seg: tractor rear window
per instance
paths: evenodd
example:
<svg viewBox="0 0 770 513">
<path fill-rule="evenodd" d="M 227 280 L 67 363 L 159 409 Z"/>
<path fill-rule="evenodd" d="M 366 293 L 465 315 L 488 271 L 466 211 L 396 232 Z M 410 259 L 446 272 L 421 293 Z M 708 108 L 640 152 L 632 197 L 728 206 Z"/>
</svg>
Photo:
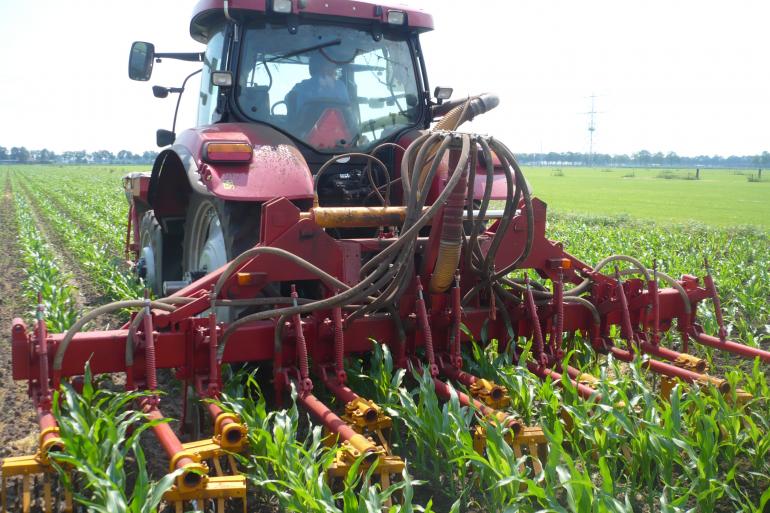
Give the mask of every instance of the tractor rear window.
<svg viewBox="0 0 770 513">
<path fill-rule="evenodd" d="M 351 27 L 327 25 L 299 25 L 297 33 L 291 34 L 286 27 L 260 24 L 247 29 L 244 33 L 237 84 L 237 97 L 241 110 L 254 120 L 270 124 L 292 135 L 320 151 L 365 150 L 391 135 L 417 123 L 419 118 L 417 81 L 409 45 L 405 37 L 384 35 L 377 40 L 370 31 Z"/>
</svg>

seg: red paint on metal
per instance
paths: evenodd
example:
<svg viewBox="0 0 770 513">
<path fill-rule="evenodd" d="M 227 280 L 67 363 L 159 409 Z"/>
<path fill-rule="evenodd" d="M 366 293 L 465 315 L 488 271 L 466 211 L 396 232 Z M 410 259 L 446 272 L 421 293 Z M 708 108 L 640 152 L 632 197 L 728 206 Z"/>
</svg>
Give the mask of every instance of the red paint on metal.
<svg viewBox="0 0 770 513">
<path fill-rule="evenodd" d="M 222 123 L 205 127 L 186 130 L 179 135 L 175 144 L 183 146 L 191 152 L 198 167 L 201 182 L 211 193 L 220 198 L 239 201 L 265 201 L 281 197 L 291 200 L 304 199 L 312 199 L 313 195 L 312 177 L 308 166 L 303 157 L 290 138 L 265 125 L 242 123 Z M 253 146 L 254 157 L 247 163 L 203 164 L 203 148 L 205 144 L 215 142 L 242 142 Z"/>
<path fill-rule="evenodd" d="M 174 459 L 176 455 L 182 452 L 184 448 L 181 442 L 167 422 L 161 422 L 156 424 L 152 428 L 153 432 L 162 447 L 170 459 Z M 142 407 L 150 421 L 165 419 L 163 415 L 157 407 L 151 402 L 147 402 L 145 397 L 142 404 Z M 176 468 L 182 468 L 195 462 L 189 457 L 181 457 L 176 460 Z"/>
<path fill-rule="evenodd" d="M 561 385 L 562 381 L 562 374 L 554 370 L 543 367 L 530 362 L 528 365 L 528 370 L 542 379 L 550 377 L 556 385 Z M 591 388 L 570 378 L 571 383 L 581 397 L 587 400 L 593 397 L 598 401 L 600 401 L 602 396 Z"/>
<path fill-rule="evenodd" d="M 726 340 L 723 342 L 718 338 L 702 333 L 694 333 L 694 339 L 698 342 L 707 346 L 712 347 L 732 353 L 748 359 L 759 358 L 764 362 L 770 363 L 770 352 L 757 348 L 752 347 Z"/>
<path fill-rule="evenodd" d="M 301 4 L 296 0 L 292 1 L 292 13 L 300 15 L 306 14 L 348 18 L 360 21 L 379 21 L 383 23 L 387 23 L 387 14 L 390 9 L 405 12 L 407 25 L 411 29 L 422 32 L 432 30 L 434 26 L 432 17 L 429 13 L 415 8 L 393 3 L 370 2 L 358 0 L 306 0 Z M 200 0 L 194 9 L 190 30 L 194 36 L 198 35 L 196 24 L 201 20 L 201 16 L 212 10 L 223 12 L 224 6 L 223 0 Z M 255 13 L 268 13 L 268 2 L 264 0 L 230 0 L 228 8 L 232 11 L 251 11 Z"/>
<path fill-rule="evenodd" d="M 349 441 L 359 435 L 322 402 L 316 398 L 313 394 L 309 393 L 303 395 L 299 395 L 297 399 L 308 411 L 332 433 L 339 435 L 341 441 Z"/>
</svg>

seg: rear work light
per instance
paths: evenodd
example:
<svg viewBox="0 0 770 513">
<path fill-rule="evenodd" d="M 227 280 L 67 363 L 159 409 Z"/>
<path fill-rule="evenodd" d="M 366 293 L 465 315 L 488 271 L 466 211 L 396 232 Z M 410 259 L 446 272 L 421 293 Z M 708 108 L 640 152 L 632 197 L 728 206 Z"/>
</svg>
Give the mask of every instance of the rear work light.
<svg viewBox="0 0 770 513">
<path fill-rule="evenodd" d="M 273 11 L 277 13 L 285 13 L 287 14 L 292 12 L 292 0 L 273 0 Z"/>
<path fill-rule="evenodd" d="M 210 162 L 238 163 L 251 161 L 253 152 L 251 144 L 240 142 L 206 142 L 203 148 L 203 161 Z"/>
<path fill-rule="evenodd" d="M 389 10 L 387 13 L 387 22 L 392 25 L 404 25 L 406 22 L 406 16 L 405 12 L 401 11 L 393 10 Z"/>
</svg>

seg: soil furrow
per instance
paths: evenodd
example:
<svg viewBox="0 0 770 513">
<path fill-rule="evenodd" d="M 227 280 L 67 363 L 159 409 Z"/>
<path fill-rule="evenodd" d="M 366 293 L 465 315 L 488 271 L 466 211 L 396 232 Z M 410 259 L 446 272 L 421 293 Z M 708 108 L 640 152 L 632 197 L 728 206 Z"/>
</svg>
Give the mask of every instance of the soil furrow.
<svg viewBox="0 0 770 513">
<path fill-rule="evenodd" d="M 92 237 L 99 235 L 88 224 L 87 222 L 73 214 L 66 206 L 58 195 L 54 194 L 49 194 L 47 197 L 50 202 L 60 211 L 62 216 L 70 220 L 79 230 L 79 231 Z M 123 260 L 124 258 L 122 251 L 116 250 L 113 245 L 108 245 L 107 247 L 109 255 L 117 260 Z M 29 186 L 35 187 L 34 183 L 28 179 L 22 184 L 25 189 Z"/>
<path fill-rule="evenodd" d="M 10 340 L 11 327 L 13 318 L 22 315 L 29 307 L 25 302 L 19 285 L 23 279 L 23 271 L 20 265 L 20 256 L 17 239 L 13 193 L 9 176 L 6 171 L 3 178 L 4 190 L 0 206 L 0 226 L 5 227 L 4 242 L 0 251 L 0 331 L 0 388 L 0 457 L 34 452 L 37 444 L 38 428 L 32 403 L 27 394 L 25 383 L 14 381 L 12 377 L 12 362 Z"/>
<path fill-rule="evenodd" d="M 62 270 L 72 276 L 72 284 L 79 290 L 79 299 L 78 306 L 84 310 L 93 308 L 109 302 L 109 298 L 92 283 L 88 275 L 78 263 L 67 248 L 62 238 L 49 224 L 46 217 L 42 214 L 35 198 L 27 189 L 25 184 L 21 183 L 22 192 L 28 200 L 32 216 L 36 219 L 38 228 L 47 241 L 52 245 L 61 263 Z M 122 324 L 120 317 L 116 316 L 105 315 L 97 324 L 96 328 L 116 327 Z"/>
</svg>

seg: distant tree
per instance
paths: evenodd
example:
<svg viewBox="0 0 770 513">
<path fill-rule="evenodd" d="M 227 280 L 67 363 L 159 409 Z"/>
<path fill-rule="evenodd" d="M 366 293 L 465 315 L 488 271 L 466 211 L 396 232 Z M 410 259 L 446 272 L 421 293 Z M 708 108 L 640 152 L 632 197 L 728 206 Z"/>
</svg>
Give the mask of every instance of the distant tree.
<svg viewBox="0 0 770 513">
<path fill-rule="evenodd" d="M 679 164 L 681 160 L 679 156 L 674 152 L 669 152 L 665 157 L 665 161 L 666 165 L 671 166 L 675 166 Z"/>
<path fill-rule="evenodd" d="M 117 154 L 117 160 L 123 163 L 132 161 L 136 159 L 136 157 L 131 151 L 125 150 L 120 150 Z"/>
<path fill-rule="evenodd" d="M 5 160 L 9 158 L 8 151 L 7 153 L 7 148 L 0 146 L 0 160 Z"/>
<path fill-rule="evenodd" d="M 40 150 L 37 161 L 43 163 L 48 163 L 52 162 L 55 158 L 55 153 L 49 150 L 44 148 L 43 150 Z"/>
<path fill-rule="evenodd" d="M 15 147 L 11 148 L 11 159 L 16 161 L 20 163 L 25 163 L 29 161 L 30 156 L 30 152 L 26 148 L 22 146 L 23 147 Z"/>
<path fill-rule="evenodd" d="M 100 151 L 92 152 L 91 156 L 94 162 L 99 163 L 109 163 L 115 160 L 115 156 L 110 152 L 106 150 L 98 150 Z"/>
<path fill-rule="evenodd" d="M 155 158 L 157 157 L 158 153 L 153 151 L 144 151 L 142 155 L 142 162 L 146 163 L 150 163 L 154 162 Z"/>
<path fill-rule="evenodd" d="M 647 166 L 650 164 L 652 155 L 649 151 L 645 150 L 641 150 L 633 155 L 633 159 L 636 164 L 642 166 Z"/>
</svg>

